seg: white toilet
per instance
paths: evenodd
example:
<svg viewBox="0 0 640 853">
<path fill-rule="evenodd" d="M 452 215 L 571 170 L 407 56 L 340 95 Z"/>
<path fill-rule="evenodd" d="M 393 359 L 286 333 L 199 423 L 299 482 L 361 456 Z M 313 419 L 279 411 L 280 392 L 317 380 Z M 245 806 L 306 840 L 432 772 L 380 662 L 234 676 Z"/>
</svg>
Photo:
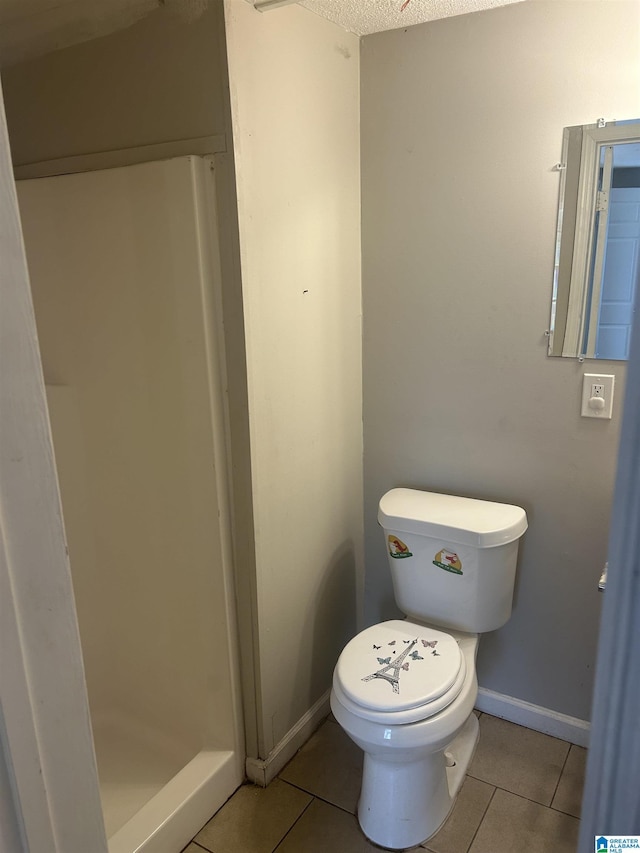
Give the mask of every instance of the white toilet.
<svg viewBox="0 0 640 853">
<path fill-rule="evenodd" d="M 449 814 L 477 744 L 479 729 L 473 710 L 478 690 L 475 664 L 479 633 L 499 629 L 510 617 L 519 540 L 528 527 L 525 511 L 516 506 L 406 489 L 394 489 L 382 497 L 377 518 L 384 531 L 396 602 L 408 619 L 383 622 L 364 630 L 346 645 L 334 670 L 331 710 L 340 725 L 365 754 L 358 817 L 363 832 L 373 842 L 388 849 L 404 849 L 422 843 L 436 833 Z"/>
</svg>

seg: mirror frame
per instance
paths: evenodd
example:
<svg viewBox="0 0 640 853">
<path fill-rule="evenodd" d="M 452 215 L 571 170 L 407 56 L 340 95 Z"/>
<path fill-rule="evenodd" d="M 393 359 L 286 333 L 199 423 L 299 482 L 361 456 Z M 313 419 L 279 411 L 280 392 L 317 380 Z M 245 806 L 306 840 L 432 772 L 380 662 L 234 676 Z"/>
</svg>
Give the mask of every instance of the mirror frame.
<svg viewBox="0 0 640 853">
<path fill-rule="evenodd" d="M 596 124 L 567 127 L 563 130 L 562 161 L 557 167 L 560 173 L 559 198 L 551 312 L 548 347 L 548 355 L 580 358 L 595 358 L 595 333 L 590 335 L 584 347 L 585 328 L 596 329 L 599 310 L 600 280 L 591 288 L 591 262 L 595 240 L 600 152 L 605 145 L 640 142 L 640 122 L 621 123 L 600 121 Z"/>
</svg>

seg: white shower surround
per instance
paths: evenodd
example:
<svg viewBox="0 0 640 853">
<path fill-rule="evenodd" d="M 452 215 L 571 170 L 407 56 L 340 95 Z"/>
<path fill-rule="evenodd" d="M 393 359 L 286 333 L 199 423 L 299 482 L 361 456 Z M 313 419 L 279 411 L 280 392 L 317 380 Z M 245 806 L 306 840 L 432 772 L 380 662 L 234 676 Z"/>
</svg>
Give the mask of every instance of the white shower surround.
<svg viewBox="0 0 640 853">
<path fill-rule="evenodd" d="M 105 826 L 110 853 L 158 853 L 181 849 L 242 781 L 244 756 L 240 723 L 227 498 L 224 413 L 218 349 L 220 345 L 216 235 L 210 162 L 196 156 L 18 183 L 18 193 L 31 276 L 81 636 Z"/>
</svg>

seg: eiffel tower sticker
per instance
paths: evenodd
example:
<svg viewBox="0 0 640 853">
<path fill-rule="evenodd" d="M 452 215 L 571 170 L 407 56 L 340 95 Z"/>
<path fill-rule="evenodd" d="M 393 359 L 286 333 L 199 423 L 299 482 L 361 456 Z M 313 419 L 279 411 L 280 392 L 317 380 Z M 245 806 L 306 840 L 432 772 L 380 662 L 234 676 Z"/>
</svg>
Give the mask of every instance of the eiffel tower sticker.
<svg viewBox="0 0 640 853">
<path fill-rule="evenodd" d="M 367 682 L 377 678 L 383 679 L 389 682 L 392 686 L 394 693 L 399 694 L 399 680 L 401 669 L 408 669 L 409 663 L 404 664 L 405 659 L 417 643 L 417 639 L 414 639 L 400 655 L 391 662 L 372 674 L 363 678 L 362 681 Z"/>
</svg>

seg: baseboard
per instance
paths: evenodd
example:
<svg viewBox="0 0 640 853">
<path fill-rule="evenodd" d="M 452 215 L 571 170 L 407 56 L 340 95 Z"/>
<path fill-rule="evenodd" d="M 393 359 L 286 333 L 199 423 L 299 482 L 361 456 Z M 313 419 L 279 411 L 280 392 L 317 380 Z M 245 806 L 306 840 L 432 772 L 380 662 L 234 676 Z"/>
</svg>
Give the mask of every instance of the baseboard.
<svg viewBox="0 0 640 853">
<path fill-rule="evenodd" d="M 481 711 L 523 726 L 561 739 L 580 746 L 588 747 L 590 728 L 590 722 L 576 718 L 502 694 L 483 688 L 479 688 L 476 708 Z"/>
<path fill-rule="evenodd" d="M 562 739 L 580 746 L 588 747 L 590 723 L 513 697 L 483 688 L 479 688 L 476 706 L 478 710 L 540 732 Z M 247 757 L 245 766 L 247 777 L 255 784 L 266 787 L 310 737 L 323 720 L 329 713 L 330 690 L 327 690 L 313 706 L 303 715 L 274 748 L 266 759 Z"/>
<path fill-rule="evenodd" d="M 327 690 L 320 698 L 298 721 L 286 734 L 268 755 L 267 759 L 262 759 L 247 757 L 245 766 L 247 777 L 256 784 L 265 788 L 310 737 L 330 711 L 330 690 Z"/>
</svg>

